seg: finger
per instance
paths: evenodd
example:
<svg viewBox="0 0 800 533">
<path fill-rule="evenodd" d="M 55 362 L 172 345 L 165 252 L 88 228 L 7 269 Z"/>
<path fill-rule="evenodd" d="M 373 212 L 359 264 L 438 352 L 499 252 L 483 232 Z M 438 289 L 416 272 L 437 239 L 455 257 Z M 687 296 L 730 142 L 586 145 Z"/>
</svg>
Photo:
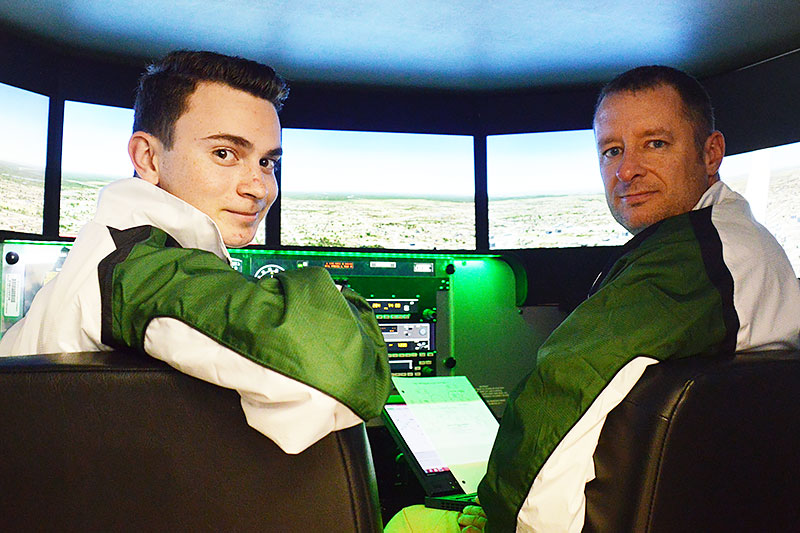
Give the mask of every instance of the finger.
<svg viewBox="0 0 800 533">
<path fill-rule="evenodd" d="M 476 526 L 482 528 L 484 527 L 487 521 L 485 516 L 474 515 L 468 514 L 464 514 L 459 516 L 457 522 L 461 526 Z"/>
<path fill-rule="evenodd" d="M 473 525 L 473 520 L 474 522 L 475 515 L 472 515 L 460 514 L 457 519 L 457 523 L 461 526 L 468 526 Z"/>
<path fill-rule="evenodd" d="M 465 506 L 462 512 L 465 514 L 477 515 L 486 517 L 485 512 L 482 507 L 478 506 Z"/>
</svg>

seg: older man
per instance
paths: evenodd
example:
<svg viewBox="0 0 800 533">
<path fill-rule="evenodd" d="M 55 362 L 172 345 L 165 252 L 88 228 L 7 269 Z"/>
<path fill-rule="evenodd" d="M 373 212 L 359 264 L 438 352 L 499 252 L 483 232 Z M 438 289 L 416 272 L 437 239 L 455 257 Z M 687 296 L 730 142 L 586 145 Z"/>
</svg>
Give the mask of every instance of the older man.
<svg viewBox="0 0 800 533">
<path fill-rule="evenodd" d="M 595 477 L 592 458 L 606 415 L 625 397 L 649 365 L 667 359 L 708 355 L 720 352 L 796 348 L 800 345 L 800 287 L 787 257 L 772 235 L 753 218 L 746 201 L 720 181 L 718 171 L 726 149 L 723 135 L 715 130 L 711 103 L 704 89 L 691 77 L 670 67 L 638 67 L 619 76 L 602 90 L 595 110 L 594 125 L 601 173 L 610 210 L 617 221 L 635 235 L 600 277 L 589 298 L 576 308 L 539 348 L 531 373 L 510 396 L 489 461 L 487 473 L 478 490 L 482 510 L 473 506 L 460 516 L 440 517 L 443 532 L 484 528 L 491 532 L 578 532 L 583 529 L 585 510 L 584 486 Z M 410 518 L 411 531 L 421 530 Z"/>
</svg>

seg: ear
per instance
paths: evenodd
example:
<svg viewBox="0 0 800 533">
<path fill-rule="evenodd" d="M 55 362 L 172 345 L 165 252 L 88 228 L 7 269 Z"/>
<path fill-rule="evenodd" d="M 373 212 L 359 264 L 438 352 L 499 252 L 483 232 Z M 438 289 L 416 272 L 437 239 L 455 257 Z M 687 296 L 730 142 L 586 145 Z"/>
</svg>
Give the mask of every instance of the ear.
<svg viewBox="0 0 800 533">
<path fill-rule="evenodd" d="M 162 144 L 157 138 L 150 134 L 142 131 L 137 131 L 132 134 L 128 144 L 128 153 L 137 175 L 146 181 L 159 186 L 160 178 L 160 171 L 159 167 L 160 159 L 160 155 L 164 149 Z"/>
<path fill-rule="evenodd" d="M 718 179 L 717 174 L 723 158 L 725 154 L 725 139 L 721 132 L 715 130 L 705 141 L 703 157 L 706 170 L 709 180 L 715 181 Z"/>
</svg>

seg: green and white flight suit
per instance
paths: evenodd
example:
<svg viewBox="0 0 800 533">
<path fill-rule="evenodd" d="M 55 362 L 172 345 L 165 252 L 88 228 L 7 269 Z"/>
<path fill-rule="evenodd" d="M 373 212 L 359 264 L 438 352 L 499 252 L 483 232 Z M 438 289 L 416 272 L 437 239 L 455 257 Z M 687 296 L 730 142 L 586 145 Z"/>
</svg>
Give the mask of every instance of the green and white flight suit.
<svg viewBox="0 0 800 533">
<path fill-rule="evenodd" d="M 364 299 L 346 288 L 340 291 L 323 268 L 307 268 L 257 280 L 231 269 L 229 255 L 214 221 L 184 201 L 138 178 L 114 181 L 101 191 L 95 218 L 82 229 L 59 274 L 38 292 L 27 315 L 0 338 L 0 356 L 133 348 L 161 360 L 190 375 L 238 391 L 248 423 L 290 453 L 298 453 L 332 431 L 349 427 L 378 415 L 389 393 L 390 381 L 386 347 L 371 308 Z"/>
<path fill-rule="evenodd" d="M 596 289 L 551 335 L 536 353 L 533 371 L 510 396 L 489 462 L 488 471 L 477 492 L 488 518 L 487 532 L 578 532 L 583 528 L 585 510 L 584 485 L 594 477 L 592 458 L 606 415 L 626 396 L 648 365 L 667 359 L 709 355 L 724 352 L 798 348 L 800 344 L 800 287 L 785 253 L 771 234 L 754 220 L 746 201 L 719 181 L 705 193 L 693 211 L 661 221 L 638 234 L 623 247 L 621 255 L 602 276 Z"/>
</svg>

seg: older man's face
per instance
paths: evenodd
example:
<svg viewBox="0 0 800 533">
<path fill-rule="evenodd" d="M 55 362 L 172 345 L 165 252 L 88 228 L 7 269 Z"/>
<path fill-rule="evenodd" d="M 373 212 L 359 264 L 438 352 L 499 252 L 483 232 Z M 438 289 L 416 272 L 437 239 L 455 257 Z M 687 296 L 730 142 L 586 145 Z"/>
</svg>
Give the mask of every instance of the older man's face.
<svg viewBox="0 0 800 533">
<path fill-rule="evenodd" d="M 716 173 L 724 153 L 724 142 L 717 131 L 708 139 L 702 153 L 698 151 L 692 125 L 686 116 L 680 96 L 671 86 L 659 87 L 633 92 L 612 93 L 603 100 L 595 116 L 594 129 L 597 144 L 601 174 L 604 184 L 607 202 L 614 218 L 633 234 L 661 220 L 692 210 L 702 195 L 717 178 Z M 722 153 L 718 153 L 717 141 L 722 142 Z"/>
</svg>

